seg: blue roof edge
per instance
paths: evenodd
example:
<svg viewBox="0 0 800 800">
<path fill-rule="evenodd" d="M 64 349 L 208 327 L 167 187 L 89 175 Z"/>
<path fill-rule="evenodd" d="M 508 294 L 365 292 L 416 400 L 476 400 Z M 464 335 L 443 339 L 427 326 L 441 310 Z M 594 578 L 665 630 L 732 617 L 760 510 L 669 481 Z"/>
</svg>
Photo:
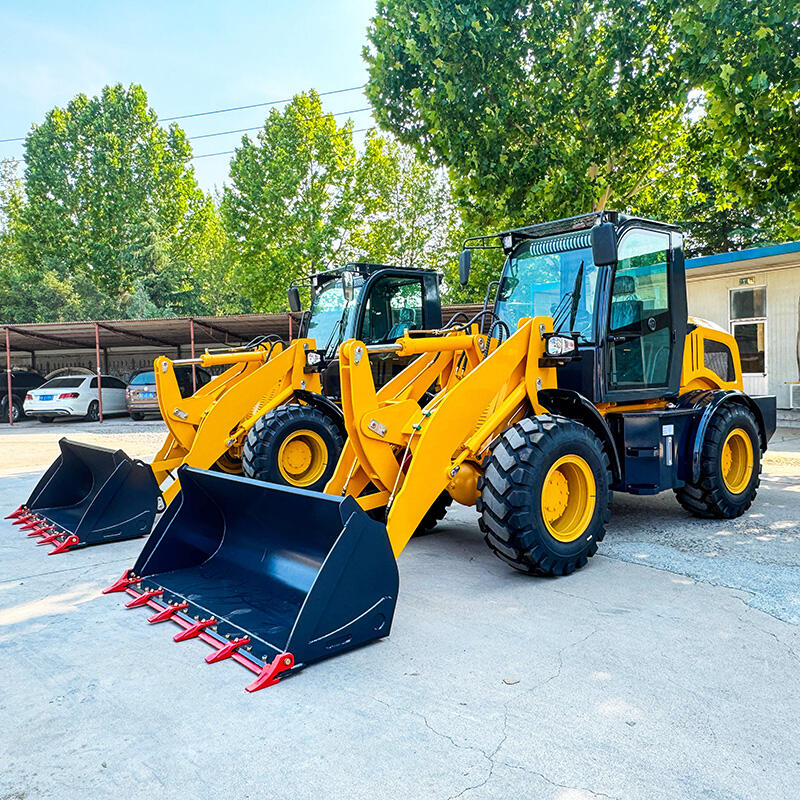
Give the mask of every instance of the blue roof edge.
<svg viewBox="0 0 800 800">
<path fill-rule="evenodd" d="M 800 252 L 800 240 L 781 244 L 747 249 L 719 254 L 691 258 L 686 260 L 685 265 L 687 269 L 731 263 L 796 252 Z"/>
</svg>

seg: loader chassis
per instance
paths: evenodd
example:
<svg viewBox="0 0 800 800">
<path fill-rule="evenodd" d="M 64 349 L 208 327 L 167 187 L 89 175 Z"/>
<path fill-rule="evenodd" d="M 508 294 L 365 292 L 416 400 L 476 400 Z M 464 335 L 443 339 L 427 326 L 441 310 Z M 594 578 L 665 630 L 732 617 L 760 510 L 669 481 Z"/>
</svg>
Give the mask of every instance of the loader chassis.
<svg viewBox="0 0 800 800">
<path fill-rule="evenodd" d="M 340 405 L 347 439 L 324 494 L 180 467 L 184 491 L 158 522 L 140 558 L 110 589 L 131 594 L 130 606 L 146 605 L 156 611 L 149 621 L 173 620 L 183 629 L 175 639 L 199 637 L 216 649 L 206 660 L 233 658 L 259 674 L 250 689 L 268 685 L 310 663 L 389 634 L 397 593 L 396 559 L 424 518 L 446 497 L 476 506 L 487 545 L 503 561 L 525 573 L 562 576 L 584 566 L 603 540 L 611 514 L 611 490 L 647 495 L 672 488 L 681 506 L 699 517 L 734 518 L 751 505 L 759 483 L 760 459 L 775 426 L 775 399 L 744 395 L 739 356 L 733 336 L 687 317 L 681 233 L 673 226 L 606 213 L 503 232 L 497 238 L 507 256 L 496 302 L 487 330 L 469 322 L 424 337 L 407 330 L 397 341 L 368 343 L 351 338 L 339 346 Z M 370 361 L 390 354 L 408 360 L 408 366 L 379 387 Z"/>
</svg>

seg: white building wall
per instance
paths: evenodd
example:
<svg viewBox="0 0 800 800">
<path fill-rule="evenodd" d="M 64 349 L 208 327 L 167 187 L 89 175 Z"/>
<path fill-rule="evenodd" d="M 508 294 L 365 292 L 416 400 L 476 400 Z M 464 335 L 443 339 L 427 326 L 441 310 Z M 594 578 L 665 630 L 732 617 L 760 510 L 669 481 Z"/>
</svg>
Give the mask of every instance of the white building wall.
<svg viewBox="0 0 800 800">
<path fill-rule="evenodd" d="M 767 294 L 766 352 L 767 392 L 777 396 L 778 408 L 789 408 L 789 387 L 785 382 L 800 380 L 798 361 L 798 332 L 800 325 L 800 265 L 791 268 L 773 269 L 764 269 L 748 272 L 738 272 L 721 276 L 692 276 L 691 270 L 687 271 L 687 289 L 689 314 L 715 322 L 726 330 L 731 331 L 729 315 L 729 290 L 740 288 L 740 279 L 752 277 L 754 285 L 765 285 Z M 795 398 L 799 394 L 795 388 Z"/>
</svg>

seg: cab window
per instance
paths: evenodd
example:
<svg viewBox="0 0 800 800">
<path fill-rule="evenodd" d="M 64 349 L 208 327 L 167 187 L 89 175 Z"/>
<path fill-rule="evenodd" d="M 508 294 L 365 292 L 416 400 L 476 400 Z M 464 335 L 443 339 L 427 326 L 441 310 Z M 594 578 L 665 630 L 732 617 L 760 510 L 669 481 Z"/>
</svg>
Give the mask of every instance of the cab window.
<svg viewBox="0 0 800 800">
<path fill-rule="evenodd" d="M 415 277 L 399 277 L 387 276 L 377 281 L 373 286 L 367 299 L 360 337 L 366 343 L 375 343 L 392 341 L 401 337 L 405 330 L 419 330 L 423 328 L 422 280 Z"/>
</svg>

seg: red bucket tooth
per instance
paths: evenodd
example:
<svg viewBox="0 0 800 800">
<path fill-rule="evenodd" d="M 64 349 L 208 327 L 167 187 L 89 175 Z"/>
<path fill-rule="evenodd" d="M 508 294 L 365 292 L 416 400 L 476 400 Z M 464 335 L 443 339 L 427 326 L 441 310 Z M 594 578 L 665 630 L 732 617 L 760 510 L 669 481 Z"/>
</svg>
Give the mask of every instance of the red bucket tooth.
<svg viewBox="0 0 800 800">
<path fill-rule="evenodd" d="M 62 535 L 60 532 L 54 530 L 54 531 L 46 535 L 36 543 L 38 545 L 48 544 L 56 541 L 58 537 Z"/>
<path fill-rule="evenodd" d="M 20 505 L 16 510 L 5 516 L 5 519 L 15 519 L 20 516 L 21 516 L 25 513 L 25 509 L 23 505 Z"/>
<path fill-rule="evenodd" d="M 28 537 L 44 536 L 48 535 L 50 531 L 55 531 L 55 525 L 51 524 L 42 524 L 40 527 L 27 533 Z"/>
<path fill-rule="evenodd" d="M 23 515 L 15 518 L 12 523 L 14 525 L 23 525 L 31 521 L 35 516 L 27 512 Z"/>
<path fill-rule="evenodd" d="M 40 527 L 46 521 L 42 518 L 35 515 L 34 514 L 34 518 L 29 522 L 21 526 L 19 530 L 29 530 Z"/>
<path fill-rule="evenodd" d="M 160 589 L 156 589 L 154 590 L 148 590 L 144 591 L 136 597 L 129 601 L 124 605 L 128 608 L 132 608 L 146 605 L 150 599 L 162 595 L 164 590 Z"/>
<path fill-rule="evenodd" d="M 178 633 L 173 636 L 173 640 L 177 642 L 183 641 L 197 637 L 206 628 L 216 624 L 216 619 L 210 618 L 211 619 L 197 621 L 189 627 Z"/>
<path fill-rule="evenodd" d="M 162 610 L 148 618 L 148 623 L 157 623 L 169 620 L 176 613 L 187 609 L 189 604 L 184 602 L 176 605 L 168 605 Z"/>
<path fill-rule="evenodd" d="M 234 654 L 239 647 L 245 646 L 250 643 L 250 638 L 246 636 L 239 639 L 235 639 L 228 642 L 216 651 L 205 656 L 205 661 L 210 664 L 229 658 Z"/>
<path fill-rule="evenodd" d="M 102 590 L 102 594 L 125 591 L 132 584 L 138 583 L 139 579 L 131 574 L 131 570 L 126 570 L 121 577 L 117 579 L 114 583 Z"/>
<path fill-rule="evenodd" d="M 66 537 L 62 542 L 58 543 L 56 547 L 47 554 L 50 555 L 66 552 L 70 548 L 80 543 L 80 540 L 78 536 L 72 535 Z"/>
<path fill-rule="evenodd" d="M 275 657 L 272 663 L 266 664 L 254 681 L 244 688 L 248 692 L 254 692 L 266 687 L 276 684 L 280 681 L 280 674 L 290 669 L 294 666 L 294 658 L 291 653 L 285 652 Z"/>
</svg>

